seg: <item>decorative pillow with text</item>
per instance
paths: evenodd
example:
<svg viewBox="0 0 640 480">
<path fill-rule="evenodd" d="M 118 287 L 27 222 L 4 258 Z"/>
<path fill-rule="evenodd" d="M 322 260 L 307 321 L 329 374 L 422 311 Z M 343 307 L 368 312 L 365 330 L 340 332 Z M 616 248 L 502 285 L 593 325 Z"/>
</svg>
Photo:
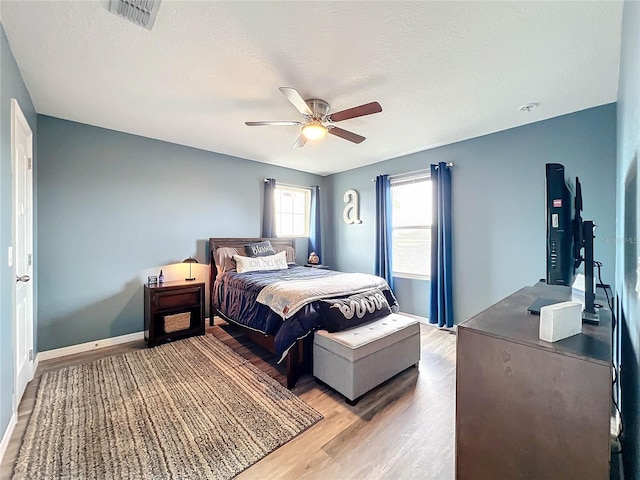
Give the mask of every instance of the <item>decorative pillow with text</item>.
<svg viewBox="0 0 640 480">
<path fill-rule="evenodd" d="M 264 241 L 258 242 L 245 245 L 245 252 L 248 257 L 259 257 L 275 255 L 276 252 L 268 239 Z"/>
<path fill-rule="evenodd" d="M 274 255 L 257 257 L 246 257 L 238 255 L 234 255 L 233 258 L 236 263 L 236 272 L 241 273 L 256 271 L 279 270 L 289 268 L 287 262 L 286 253 L 284 251 Z"/>
</svg>

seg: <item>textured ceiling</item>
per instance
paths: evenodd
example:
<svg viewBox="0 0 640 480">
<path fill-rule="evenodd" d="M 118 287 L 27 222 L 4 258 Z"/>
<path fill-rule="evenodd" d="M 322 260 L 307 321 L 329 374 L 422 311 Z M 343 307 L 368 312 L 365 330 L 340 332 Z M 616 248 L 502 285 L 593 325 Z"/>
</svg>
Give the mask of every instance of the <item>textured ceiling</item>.
<svg viewBox="0 0 640 480">
<path fill-rule="evenodd" d="M 5 1 L 0 2 L 1 20 L 14 55 L 38 113 L 143 136 L 324 175 L 615 101 L 617 91 L 622 5 L 619 1 L 589 2 L 380 2 L 279 2 L 163 1 L 152 32 L 135 25 L 109 12 L 109 1 Z M 246 127 L 245 120 L 299 120 L 303 118 L 277 89 L 281 86 L 293 86 L 306 98 L 322 98 L 336 111 L 377 100 L 383 107 L 382 113 L 340 122 L 339 126 L 368 138 L 359 146 L 334 136 L 292 150 L 299 126 Z M 541 105 L 530 113 L 519 112 L 518 107 L 533 100 Z"/>
</svg>

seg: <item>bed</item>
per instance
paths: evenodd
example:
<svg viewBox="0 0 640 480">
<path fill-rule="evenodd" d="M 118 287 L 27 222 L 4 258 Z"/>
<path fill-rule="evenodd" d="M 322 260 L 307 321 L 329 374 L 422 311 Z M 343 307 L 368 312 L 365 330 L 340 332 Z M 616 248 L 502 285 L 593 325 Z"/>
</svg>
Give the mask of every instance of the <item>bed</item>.
<svg viewBox="0 0 640 480">
<path fill-rule="evenodd" d="M 287 387 L 292 388 L 300 374 L 310 368 L 311 354 L 311 333 L 319 328 L 338 330 L 373 320 L 392 311 L 397 311 L 397 302 L 386 281 L 374 275 L 355 273 L 343 273 L 332 270 L 312 268 L 295 264 L 295 240 L 286 238 L 210 238 L 210 324 L 216 315 L 231 323 L 241 327 L 246 335 L 276 355 L 278 363 L 286 362 Z M 268 243 L 273 251 L 257 252 Z M 266 265 L 253 271 L 253 264 Z M 360 309 L 360 304 L 368 305 L 368 309 Z M 258 255 L 251 260 L 252 253 Z M 364 298 L 371 300 L 367 304 Z"/>
</svg>

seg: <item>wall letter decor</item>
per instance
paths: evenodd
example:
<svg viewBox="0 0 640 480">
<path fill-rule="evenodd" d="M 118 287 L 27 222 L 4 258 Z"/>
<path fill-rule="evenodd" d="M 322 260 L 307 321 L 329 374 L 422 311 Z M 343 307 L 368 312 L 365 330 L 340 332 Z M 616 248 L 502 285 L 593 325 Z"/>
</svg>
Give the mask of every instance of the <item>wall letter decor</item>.
<svg viewBox="0 0 640 480">
<path fill-rule="evenodd" d="M 359 199 L 358 194 L 355 190 L 351 189 L 346 191 L 343 198 L 346 205 L 343 212 L 343 219 L 347 224 L 351 224 L 355 223 L 358 224 L 362 223 L 359 217 Z"/>
</svg>

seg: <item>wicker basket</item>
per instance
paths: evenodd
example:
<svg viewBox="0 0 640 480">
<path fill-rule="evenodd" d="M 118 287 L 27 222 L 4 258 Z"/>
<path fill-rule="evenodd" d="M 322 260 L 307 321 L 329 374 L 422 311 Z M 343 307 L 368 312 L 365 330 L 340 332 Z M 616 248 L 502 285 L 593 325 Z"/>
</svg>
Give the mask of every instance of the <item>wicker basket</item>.
<svg viewBox="0 0 640 480">
<path fill-rule="evenodd" d="M 165 333 L 172 333 L 188 329 L 190 327 L 191 317 L 191 312 L 182 313 L 167 315 L 164 316 L 164 329 Z"/>
</svg>

